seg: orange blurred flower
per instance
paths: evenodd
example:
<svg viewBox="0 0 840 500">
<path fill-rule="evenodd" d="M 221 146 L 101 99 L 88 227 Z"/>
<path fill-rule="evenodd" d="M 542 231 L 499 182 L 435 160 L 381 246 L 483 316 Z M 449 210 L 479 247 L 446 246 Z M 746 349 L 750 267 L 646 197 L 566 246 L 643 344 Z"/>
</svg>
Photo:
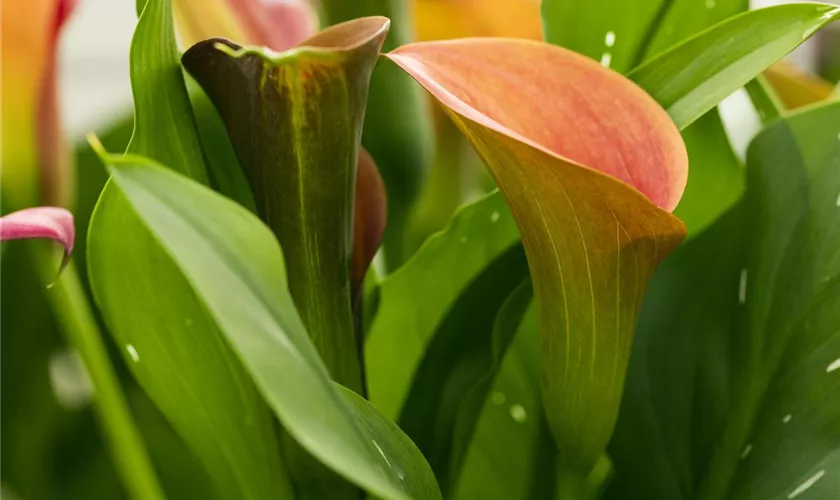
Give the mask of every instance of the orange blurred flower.
<svg viewBox="0 0 840 500">
<path fill-rule="evenodd" d="M 0 38 L 0 56 L 3 72 L 0 87 L 0 108 L 2 131 L 2 180 L 4 208 L 13 210 L 39 204 L 70 205 L 72 193 L 70 159 L 63 142 L 58 115 L 56 79 L 56 48 L 60 30 L 75 5 L 76 0 L 6 0 L 0 7 L 2 26 Z"/>
<path fill-rule="evenodd" d="M 417 38 L 424 41 L 456 38 L 497 36 L 542 40 L 542 32 L 539 0 L 415 0 L 413 3 Z"/>
</svg>

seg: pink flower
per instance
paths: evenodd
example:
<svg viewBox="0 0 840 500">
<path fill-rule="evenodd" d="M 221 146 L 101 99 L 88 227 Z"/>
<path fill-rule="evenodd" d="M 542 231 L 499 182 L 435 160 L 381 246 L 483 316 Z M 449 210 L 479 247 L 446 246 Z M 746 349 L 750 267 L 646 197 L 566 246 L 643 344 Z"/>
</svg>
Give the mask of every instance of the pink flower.
<svg viewBox="0 0 840 500">
<path fill-rule="evenodd" d="M 11 213 L 0 218 L 0 241 L 23 239 L 50 239 L 62 244 L 64 251 L 64 255 L 61 266 L 61 270 L 67 265 L 74 245 L 75 235 L 73 215 L 63 208 L 53 207 L 36 207 L 21 210 Z"/>
<path fill-rule="evenodd" d="M 285 51 L 314 34 L 317 29 L 317 16 L 306 0 L 175 0 L 174 4 L 181 37 L 188 46 L 208 38 L 219 37 L 228 38 L 240 44 L 265 46 L 279 52 Z"/>
</svg>

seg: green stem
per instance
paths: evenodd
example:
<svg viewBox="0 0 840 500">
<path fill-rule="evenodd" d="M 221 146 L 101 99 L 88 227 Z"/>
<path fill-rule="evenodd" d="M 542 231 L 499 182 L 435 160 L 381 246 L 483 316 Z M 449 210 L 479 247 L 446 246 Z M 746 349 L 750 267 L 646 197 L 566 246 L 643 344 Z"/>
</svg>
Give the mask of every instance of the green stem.
<svg viewBox="0 0 840 500">
<path fill-rule="evenodd" d="M 127 403 L 120 386 L 78 275 L 75 265 L 71 262 L 47 294 L 52 309 L 63 332 L 71 345 L 77 349 L 84 363 L 86 370 L 92 381 L 95 392 L 95 405 L 119 472 L 132 499 L 155 500 L 165 498 L 139 433 L 133 422 Z M 47 280 L 54 280 L 57 260 L 52 252 L 40 251 L 36 265 Z"/>
</svg>

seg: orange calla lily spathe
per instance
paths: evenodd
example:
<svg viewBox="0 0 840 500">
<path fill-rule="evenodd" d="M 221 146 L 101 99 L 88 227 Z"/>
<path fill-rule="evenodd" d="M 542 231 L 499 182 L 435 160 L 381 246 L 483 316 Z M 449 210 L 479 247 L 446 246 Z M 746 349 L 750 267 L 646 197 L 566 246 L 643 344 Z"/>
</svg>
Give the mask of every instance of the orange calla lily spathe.
<svg viewBox="0 0 840 500">
<path fill-rule="evenodd" d="M 413 1 L 417 39 L 425 41 L 482 36 L 482 37 L 499 36 L 542 40 L 542 31 L 539 0 L 417 0 Z"/>
<path fill-rule="evenodd" d="M 59 32 L 76 4 L 75 0 L 29 0 L 25 1 L 4 1 L 0 7 L 2 30 L 0 37 L 0 55 L 3 67 L 3 76 L 0 88 L 2 121 L 2 177 L 4 205 L 7 209 L 17 209 L 39 204 L 69 205 L 72 191 L 69 158 L 64 150 L 57 109 L 55 58 Z"/>
<path fill-rule="evenodd" d="M 527 255 L 540 324 L 542 360 L 542 392 L 548 424 L 561 451 L 557 469 L 568 498 L 582 498 L 586 479 L 607 445 L 617 417 L 638 308 L 654 269 L 685 238 L 685 226 L 669 212 L 678 204 L 687 180 L 688 157 L 679 132 L 663 108 L 633 82 L 590 59 L 557 46 L 532 41 L 497 38 L 477 38 L 452 41 L 418 43 L 398 48 L 386 56 L 407 71 L 441 104 L 487 165 L 514 216 Z"/>
<path fill-rule="evenodd" d="M 659 207 L 671 211 L 676 207 L 687 181 L 687 155 L 678 131 L 666 113 L 647 93 L 625 78 L 576 53 L 546 44 L 522 40 L 475 39 L 415 44 L 397 49 L 386 56 L 411 74 L 450 110 L 473 121 L 538 149 L 599 171 L 634 187 Z M 477 81 L 476 77 L 484 74 L 493 78 Z"/>
</svg>

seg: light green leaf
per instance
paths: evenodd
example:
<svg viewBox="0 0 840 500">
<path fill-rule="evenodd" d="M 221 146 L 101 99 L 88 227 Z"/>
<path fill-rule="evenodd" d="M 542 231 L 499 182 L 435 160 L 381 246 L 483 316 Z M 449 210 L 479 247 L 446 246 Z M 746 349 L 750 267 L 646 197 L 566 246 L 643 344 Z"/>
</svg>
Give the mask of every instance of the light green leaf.
<svg viewBox="0 0 840 500">
<path fill-rule="evenodd" d="M 304 448 L 343 476 L 379 496 L 390 499 L 440 498 L 432 493 L 438 489 L 430 474 L 405 475 L 405 468 L 395 467 L 418 455 L 404 446 L 408 439 L 380 444 L 378 440 L 389 434 L 370 430 L 383 427 L 381 421 L 370 422 L 370 427 L 358 425 L 358 413 L 350 408 L 346 399 L 334 386 L 296 311 L 287 287 L 282 251 L 271 231 L 246 209 L 203 187 L 142 158 L 131 156 L 120 158 L 108 156 L 113 182 L 119 186 L 153 236 L 172 258 L 173 272 L 185 277 L 185 283 L 204 306 L 208 320 L 215 324 L 246 367 L 260 391 L 286 429 Z M 428 470 L 428 465 L 411 462 L 411 470 Z M 399 450 L 399 456 L 389 456 L 389 449 Z M 427 492 L 425 496 L 413 496 L 412 492 Z"/>
<path fill-rule="evenodd" d="M 547 42 L 562 46 L 601 62 L 605 66 L 622 73 L 626 72 L 639 64 L 648 50 L 648 46 L 656 26 L 665 14 L 673 0 L 645 0 L 641 1 L 621 0 L 609 0 L 597 2 L 574 0 L 542 0 L 542 14 L 545 38 Z"/>
<path fill-rule="evenodd" d="M 656 99 L 668 112 L 680 129 L 686 127 L 772 64 L 787 54 L 824 26 L 840 17 L 840 7 L 815 3 L 798 3 L 772 7 L 743 13 L 711 28 L 648 61 L 627 75 Z"/>
<path fill-rule="evenodd" d="M 206 182 L 206 172 L 200 143 L 195 127 L 195 122 L 179 62 L 171 11 L 171 0 L 137 0 L 138 11 L 145 1 L 145 6 L 139 18 L 132 40 L 130 54 L 130 72 L 134 102 L 134 132 L 128 146 L 127 152 L 143 154 L 159 160 L 174 169 L 202 182 Z M 163 141 L 160 136 L 167 132 L 171 134 Z"/>
<path fill-rule="evenodd" d="M 457 299 L 438 327 L 413 378 L 412 388 L 403 406 L 399 421 L 400 425 L 413 440 L 428 459 L 444 491 L 451 492 L 461 470 L 465 454 L 474 432 L 481 408 L 500 368 L 502 358 L 507 350 L 532 299 L 532 289 L 524 249 L 518 244 L 512 246 L 486 268 Z"/>
<path fill-rule="evenodd" d="M 451 306 L 474 278 L 502 252 L 518 242 L 519 235 L 511 215 L 501 195 L 496 192 L 458 210 L 446 230 L 429 238 L 422 248 L 404 266 L 384 279 L 380 286 L 380 303 L 365 344 L 365 353 L 369 398 L 387 416 L 394 419 L 398 417 L 411 386 L 414 375 L 435 332 Z"/>
<path fill-rule="evenodd" d="M 204 465 L 220 497 L 241 498 L 292 497 L 292 489 L 279 454 L 279 445 L 271 412 L 244 370 L 171 259 L 138 218 L 120 189 L 110 181 L 104 188 L 90 225 L 88 243 L 88 270 L 95 299 L 127 365 L 139 383 Z M 140 18 L 132 44 L 132 86 L 135 96 L 135 128 L 128 151 L 149 155 L 202 182 L 206 182 L 203 159 L 175 45 L 170 0 L 149 0 Z"/>
<path fill-rule="evenodd" d="M 454 498 L 468 500 L 479 498 L 489 500 L 504 500 L 518 498 L 533 500 L 554 500 L 557 479 L 555 467 L 557 450 L 545 420 L 540 391 L 540 371 L 539 330 L 535 309 L 531 307 L 520 326 L 511 346 L 503 359 L 499 374 L 485 402 L 471 443 L 466 455 Z"/>
</svg>

